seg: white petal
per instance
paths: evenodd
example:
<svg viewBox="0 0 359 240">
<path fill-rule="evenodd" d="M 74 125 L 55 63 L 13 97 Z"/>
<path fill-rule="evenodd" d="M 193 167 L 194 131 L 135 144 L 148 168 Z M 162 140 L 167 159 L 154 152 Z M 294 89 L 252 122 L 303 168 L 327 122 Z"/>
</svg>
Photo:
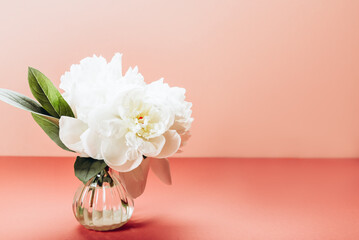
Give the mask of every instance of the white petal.
<svg viewBox="0 0 359 240">
<path fill-rule="evenodd" d="M 130 67 L 125 74 L 124 78 L 122 80 L 126 82 L 128 84 L 141 85 L 145 85 L 144 81 L 144 77 L 138 72 L 138 67 L 136 66 L 137 67 L 133 68 Z"/>
<path fill-rule="evenodd" d="M 177 152 L 178 148 L 179 149 L 181 142 L 181 138 L 179 134 L 174 130 L 170 130 L 163 134 L 166 139 L 165 145 L 164 145 L 162 150 L 160 154 L 155 157 L 160 158 L 165 158 L 170 156 Z"/>
<path fill-rule="evenodd" d="M 172 130 L 176 130 L 181 136 L 183 134 L 191 128 L 191 125 L 194 119 L 192 118 L 184 119 L 186 118 L 176 117 L 176 119 L 170 129 Z"/>
<path fill-rule="evenodd" d="M 122 54 L 120 53 L 116 53 L 108 64 L 108 70 L 111 75 L 112 73 L 112 77 L 116 79 L 120 79 L 122 76 Z"/>
<path fill-rule="evenodd" d="M 169 162 L 167 158 L 153 158 L 151 161 L 151 168 L 152 170 L 155 174 L 162 182 L 166 184 L 171 185 L 172 183 L 170 168 Z"/>
<path fill-rule="evenodd" d="M 133 170 L 129 172 L 119 172 L 119 176 L 121 180 L 122 184 L 123 182 L 128 193 L 132 198 L 136 198 L 142 194 L 144 192 L 147 180 L 148 173 L 150 164 L 150 159 L 146 157 L 138 167 Z"/>
<path fill-rule="evenodd" d="M 115 137 L 119 138 L 120 136 L 124 135 L 126 131 L 126 127 L 122 124 L 122 120 L 116 117 L 115 112 L 112 107 L 110 107 L 101 106 L 97 108 L 91 111 L 91 112 L 88 116 L 88 124 L 91 129 L 96 129 L 102 135 L 106 137 Z"/>
<path fill-rule="evenodd" d="M 102 142 L 101 150 L 104 160 L 109 166 L 117 171 L 122 172 L 128 172 L 134 169 L 140 165 L 143 159 L 143 157 L 138 151 L 134 149 L 130 149 L 126 144 L 125 137 L 117 140 L 109 139 Z"/>
<path fill-rule="evenodd" d="M 143 141 L 139 148 L 140 152 L 144 153 L 143 154 L 143 155 L 151 157 L 152 156 L 156 156 L 161 152 L 166 140 L 165 141 L 165 137 L 161 135 L 161 136 L 149 139 L 148 141 Z"/>
<path fill-rule="evenodd" d="M 83 149 L 80 137 L 83 132 L 87 130 L 88 127 L 87 124 L 80 120 L 75 118 L 64 116 L 63 115 L 60 119 L 59 124 L 59 136 L 62 142 L 70 149 L 74 151 L 79 153 L 83 153 L 84 149 Z"/>
<path fill-rule="evenodd" d="M 111 167 L 117 171 L 122 172 L 128 172 L 136 168 L 141 164 L 143 160 L 143 156 L 139 154 L 137 159 L 133 160 L 128 160 L 123 164 L 118 166 L 114 165 L 113 166 L 109 165 Z M 107 163 L 106 160 L 105 162 Z"/>
<path fill-rule="evenodd" d="M 120 138 L 122 139 L 105 139 L 102 144 L 101 149 L 102 154 L 106 163 L 113 165 L 120 165 L 124 164 L 127 159 L 127 158 L 126 154 L 129 149 L 126 143 L 124 138 Z"/>
<path fill-rule="evenodd" d="M 95 159 L 103 159 L 103 157 L 101 153 L 101 139 L 99 135 L 94 131 L 90 129 L 88 129 L 81 135 L 81 139 L 84 150 L 85 153 L 91 157 Z"/>
<path fill-rule="evenodd" d="M 191 136 L 191 132 L 189 131 L 185 132 L 183 135 L 179 135 L 181 136 L 181 146 L 184 146 L 188 140 L 189 140 Z"/>
<path fill-rule="evenodd" d="M 89 155 L 85 153 L 81 153 L 80 156 L 81 157 L 87 158 L 90 157 Z"/>
<path fill-rule="evenodd" d="M 127 132 L 125 136 L 126 140 L 126 144 L 131 148 L 135 148 L 137 149 L 141 144 L 143 140 L 141 138 L 137 137 L 135 133 L 131 132 Z"/>
</svg>

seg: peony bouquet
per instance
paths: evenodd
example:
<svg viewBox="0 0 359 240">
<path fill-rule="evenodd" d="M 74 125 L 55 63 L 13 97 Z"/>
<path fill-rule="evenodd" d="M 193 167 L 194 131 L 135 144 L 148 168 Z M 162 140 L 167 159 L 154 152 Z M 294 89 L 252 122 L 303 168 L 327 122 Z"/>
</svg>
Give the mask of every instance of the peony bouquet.
<svg viewBox="0 0 359 240">
<path fill-rule="evenodd" d="M 75 175 L 85 184 L 90 180 L 95 178 L 102 172 L 111 169 L 117 172 L 118 179 L 131 198 L 136 198 L 144 192 L 149 167 L 164 183 L 171 184 L 171 178 L 168 157 L 179 151 L 190 136 L 189 131 L 193 119 L 191 115 L 191 103 L 185 101 L 185 88 L 171 87 L 160 79 L 149 84 L 145 83 L 142 75 L 138 71 L 138 67 L 130 68 L 123 74 L 122 69 L 121 54 L 117 52 L 109 63 L 102 57 L 93 56 L 81 60 L 80 64 L 72 65 L 69 72 L 65 73 L 61 78 L 60 87 L 63 91 L 62 95 L 46 76 L 36 69 L 29 67 L 28 72 L 28 80 L 31 91 L 37 102 L 21 94 L 5 89 L 0 89 L 0 100 L 22 109 L 30 111 L 35 121 L 58 146 L 65 150 L 75 152 L 79 154 L 74 165 Z"/>
</svg>

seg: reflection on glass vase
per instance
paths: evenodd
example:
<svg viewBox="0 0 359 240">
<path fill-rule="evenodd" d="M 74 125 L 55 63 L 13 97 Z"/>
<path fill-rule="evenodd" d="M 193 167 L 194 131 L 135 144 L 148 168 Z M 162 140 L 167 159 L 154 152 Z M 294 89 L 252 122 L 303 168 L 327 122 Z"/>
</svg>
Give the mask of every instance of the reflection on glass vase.
<svg viewBox="0 0 359 240">
<path fill-rule="evenodd" d="M 134 208 L 133 200 L 127 193 L 116 174 L 116 172 L 106 167 L 104 170 L 88 181 L 85 185 L 83 184 L 79 187 L 75 194 L 73 204 L 73 211 L 76 218 L 80 224 L 89 229 L 100 231 L 106 231 L 118 228 L 125 224 L 131 218 Z"/>
</svg>

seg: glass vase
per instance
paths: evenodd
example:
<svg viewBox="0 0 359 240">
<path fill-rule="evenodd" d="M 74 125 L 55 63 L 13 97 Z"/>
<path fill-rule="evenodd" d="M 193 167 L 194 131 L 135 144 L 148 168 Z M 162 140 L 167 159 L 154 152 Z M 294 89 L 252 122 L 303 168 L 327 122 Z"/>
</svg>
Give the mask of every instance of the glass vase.
<svg viewBox="0 0 359 240">
<path fill-rule="evenodd" d="M 73 202 L 73 211 L 76 218 L 79 223 L 88 229 L 99 231 L 106 231 L 118 228 L 124 225 L 131 218 L 134 208 L 133 198 L 129 197 L 124 187 L 121 183 L 119 178 L 116 176 L 116 172 L 107 167 L 94 177 L 89 180 L 86 184 L 81 184 L 75 194 Z"/>
</svg>

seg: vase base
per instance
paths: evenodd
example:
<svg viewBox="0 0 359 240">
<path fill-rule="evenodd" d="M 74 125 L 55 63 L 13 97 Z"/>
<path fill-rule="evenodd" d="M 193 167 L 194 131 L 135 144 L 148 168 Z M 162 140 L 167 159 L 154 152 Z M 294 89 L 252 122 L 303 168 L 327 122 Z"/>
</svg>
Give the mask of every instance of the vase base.
<svg viewBox="0 0 359 240">
<path fill-rule="evenodd" d="M 99 231 L 109 231 L 117 229 L 121 227 L 127 223 L 127 220 L 126 222 L 118 223 L 119 224 L 105 225 L 101 226 L 87 225 L 81 225 L 88 229 L 90 230 Z"/>
</svg>

